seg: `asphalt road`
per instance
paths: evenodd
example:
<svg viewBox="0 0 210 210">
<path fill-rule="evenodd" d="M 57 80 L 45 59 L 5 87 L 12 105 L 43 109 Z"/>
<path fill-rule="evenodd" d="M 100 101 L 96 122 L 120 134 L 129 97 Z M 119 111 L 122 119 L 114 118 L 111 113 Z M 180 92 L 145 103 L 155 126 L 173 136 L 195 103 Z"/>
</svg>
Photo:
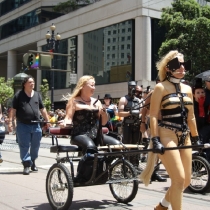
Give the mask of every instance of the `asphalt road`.
<svg viewBox="0 0 210 210">
<path fill-rule="evenodd" d="M 19 150 L 14 135 L 7 135 L 4 143 L 0 146 L 2 155 L 4 162 L 0 164 L 0 210 L 46 210 L 52 209 L 48 201 L 45 188 L 46 182 L 46 177 L 48 170 L 55 161 L 56 154 L 50 152 L 51 138 L 43 138 L 39 154 L 39 157 L 36 162 L 39 169 L 38 173 L 33 172 L 28 176 L 21 175 L 23 168 L 19 156 Z M 138 193 L 132 202 L 126 205 L 124 204 L 117 203 L 110 191 L 108 185 L 102 185 L 86 187 L 80 187 L 74 188 L 74 194 L 72 204 L 70 209 L 79 210 L 101 209 L 114 210 L 131 210 L 135 209 L 150 210 L 154 209 L 154 207 L 160 200 L 170 185 L 170 181 L 169 177 L 165 183 L 154 182 L 147 187 L 140 183 Z M 210 194 L 194 194 L 187 190 L 184 192 L 183 203 L 183 210 L 206 210 L 210 208 Z M 63 144 L 69 145 L 69 139 L 63 138 L 58 140 Z M 160 172 L 163 176 L 168 177 L 162 165 Z M 77 168 L 78 161 L 74 161 L 74 164 Z"/>
</svg>

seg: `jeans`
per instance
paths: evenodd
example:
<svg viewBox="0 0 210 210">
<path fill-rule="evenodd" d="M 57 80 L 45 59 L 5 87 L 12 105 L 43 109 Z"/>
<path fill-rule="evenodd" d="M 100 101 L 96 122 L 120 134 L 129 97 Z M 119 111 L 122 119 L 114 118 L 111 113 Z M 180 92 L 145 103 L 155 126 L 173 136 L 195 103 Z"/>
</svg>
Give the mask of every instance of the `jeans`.
<svg viewBox="0 0 210 210">
<path fill-rule="evenodd" d="M 42 131 L 40 126 L 38 123 L 34 124 L 26 124 L 18 122 L 17 123 L 16 134 L 17 134 L 19 149 L 20 147 L 20 157 L 24 166 L 30 167 L 32 164 L 32 160 L 34 160 L 38 157 L 38 153 L 42 136 Z"/>
</svg>

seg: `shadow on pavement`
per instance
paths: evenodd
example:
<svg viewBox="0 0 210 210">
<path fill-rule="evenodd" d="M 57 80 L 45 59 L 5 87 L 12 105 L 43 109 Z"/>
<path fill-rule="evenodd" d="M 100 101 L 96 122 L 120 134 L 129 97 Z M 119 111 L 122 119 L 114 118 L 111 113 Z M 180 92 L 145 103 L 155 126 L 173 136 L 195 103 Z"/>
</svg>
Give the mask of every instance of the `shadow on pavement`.
<svg viewBox="0 0 210 210">
<path fill-rule="evenodd" d="M 52 209 L 49 203 L 44 203 L 44 204 L 29 206 L 23 206 L 22 209 L 27 210 L 52 210 Z"/>
<path fill-rule="evenodd" d="M 131 210 L 133 209 L 133 205 L 129 204 L 118 203 L 112 200 L 103 200 L 99 201 L 91 200 L 76 200 L 78 201 L 73 201 L 70 209 L 73 210 L 82 210 L 86 208 L 91 209 L 106 209 L 108 207 L 117 207 L 117 209 L 124 209 Z"/>
<path fill-rule="evenodd" d="M 123 210 L 123 209 L 127 210 L 131 210 L 133 209 L 133 205 L 129 204 L 125 204 L 119 203 L 109 200 L 96 201 L 92 200 L 78 200 L 76 201 L 72 201 L 72 204 L 69 209 L 74 210 L 83 210 L 87 208 L 88 210 L 92 209 L 96 210 L 96 209 L 100 210 L 101 209 L 105 209 L 109 207 L 109 208 L 111 207 Z M 23 206 L 22 209 L 27 210 L 52 210 L 52 209 L 49 203 L 43 203 L 45 204 L 30 206 Z"/>
<path fill-rule="evenodd" d="M 184 192 L 184 194 L 191 194 L 196 195 L 196 194 L 200 195 L 204 195 L 209 196 L 210 194 L 209 192 L 205 193 L 197 193 L 191 192 L 187 187 Z"/>
<path fill-rule="evenodd" d="M 23 172 L 21 171 L 17 172 L 0 172 L 0 174 L 5 175 L 10 175 L 19 174 L 23 174 Z"/>
</svg>

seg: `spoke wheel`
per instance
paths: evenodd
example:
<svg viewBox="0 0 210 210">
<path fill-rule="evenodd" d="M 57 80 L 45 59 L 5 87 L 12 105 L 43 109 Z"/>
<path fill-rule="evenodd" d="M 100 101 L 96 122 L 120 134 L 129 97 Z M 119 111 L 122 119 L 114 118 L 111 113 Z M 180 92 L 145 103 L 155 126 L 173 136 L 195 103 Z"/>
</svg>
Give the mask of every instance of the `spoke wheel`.
<svg viewBox="0 0 210 210">
<path fill-rule="evenodd" d="M 188 188 L 191 191 L 197 193 L 203 193 L 210 192 L 210 165 L 206 159 L 202 157 L 198 156 L 193 156 L 192 159 L 192 167 L 191 182 Z"/>
<path fill-rule="evenodd" d="M 123 160 L 120 160 L 110 171 L 110 180 L 108 181 L 113 182 L 109 184 L 110 190 L 113 196 L 118 202 L 123 203 L 127 203 L 132 201 L 135 197 L 137 193 L 138 189 L 138 185 L 139 181 L 136 179 L 135 179 L 137 174 L 136 171 L 131 163 L 126 160 L 125 160 L 124 164 L 125 164 L 123 167 Z"/>
<path fill-rule="evenodd" d="M 52 208 L 56 210 L 66 210 L 71 206 L 73 195 L 73 182 L 69 171 L 65 165 L 58 163 L 56 163 L 49 169 L 46 180 L 46 191 L 48 200 Z"/>
</svg>

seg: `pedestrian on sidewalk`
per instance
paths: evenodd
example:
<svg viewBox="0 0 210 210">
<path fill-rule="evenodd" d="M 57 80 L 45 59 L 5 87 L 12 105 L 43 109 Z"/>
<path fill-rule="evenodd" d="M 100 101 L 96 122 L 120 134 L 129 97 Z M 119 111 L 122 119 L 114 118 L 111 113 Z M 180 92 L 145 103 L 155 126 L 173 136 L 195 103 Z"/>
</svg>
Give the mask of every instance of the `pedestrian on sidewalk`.
<svg viewBox="0 0 210 210">
<path fill-rule="evenodd" d="M 9 113 L 9 131 L 12 132 L 13 128 L 13 121 L 16 115 L 17 126 L 16 131 L 18 140 L 18 144 L 20 149 L 20 157 L 24 168 L 22 173 L 25 175 L 30 175 L 30 166 L 32 171 L 38 171 L 38 170 L 35 164 L 35 160 L 37 159 L 42 135 L 42 130 L 39 123 L 34 121 L 40 121 L 40 112 L 46 121 L 48 122 L 48 117 L 46 109 L 44 107 L 40 94 L 34 90 L 35 82 L 32 76 L 28 75 L 22 82 L 22 90 L 18 91 L 15 95 L 12 102 L 12 107 Z M 49 122 L 47 126 L 50 126 Z"/>
</svg>

